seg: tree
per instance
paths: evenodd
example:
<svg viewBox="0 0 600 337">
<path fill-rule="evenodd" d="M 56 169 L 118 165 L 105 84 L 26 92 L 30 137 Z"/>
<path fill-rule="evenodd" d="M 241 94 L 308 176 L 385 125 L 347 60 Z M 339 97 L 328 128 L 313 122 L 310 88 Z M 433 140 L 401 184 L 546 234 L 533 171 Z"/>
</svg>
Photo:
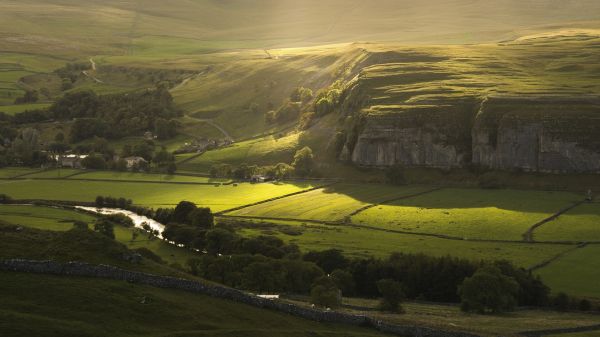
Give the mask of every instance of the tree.
<svg viewBox="0 0 600 337">
<path fill-rule="evenodd" d="M 154 126 L 154 130 L 156 137 L 160 140 L 165 140 L 173 138 L 177 135 L 177 123 L 173 120 L 168 120 L 163 118 L 159 118 L 155 120 Z"/>
<path fill-rule="evenodd" d="M 235 245 L 239 239 L 236 234 L 227 230 L 220 228 L 216 228 L 211 230 L 206 233 L 206 249 L 209 253 L 214 255 L 219 254 L 228 254 L 234 251 Z"/>
<path fill-rule="evenodd" d="M 335 283 L 331 278 L 327 276 L 323 276 L 316 281 L 313 285 L 311 292 L 311 302 L 316 305 L 329 308 L 336 308 L 340 306 L 341 302 L 341 291 L 337 287 Z"/>
<path fill-rule="evenodd" d="M 113 239 L 115 238 L 114 229 L 114 224 L 106 219 L 98 219 L 94 225 L 94 231 L 98 232 L 103 235 Z"/>
<path fill-rule="evenodd" d="M 255 262 L 244 268 L 242 284 L 245 289 L 256 291 L 260 293 L 275 291 L 278 291 L 282 289 L 284 283 L 284 279 L 282 271 L 278 267 L 276 263 L 265 261 L 267 262 Z"/>
<path fill-rule="evenodd" d="M 513 310 L 517 303 L 517 298 L 519 286 L 515 279 L 502 274 L 499 268 L 492 266 L 484 266 L 477 270 L 474 275 L 465 279 L 459 289 L 459 294 L 462 300 L 461 309 L 468 312 L 477 312 L 483 314 L 487 312 L 497 313 Z"/>
<path fill-rule="evenodd" d="M 295 169 L 297 173 L 304 176 L 308 175 L 313 171 L 314 163 L 314 157 L 312 149 L 307 146 L 295 152 L 294 159 L 292 165 Z"/>
<path fill-rule="evenodd" d="M 345 270 L 340 269 L 336 269 L 331 273 L 331 277 L 344 296 L 350 296 L 354 294 L 356 285 L 352 274 Z"/>
<path fill-rule="evenodd" d="M 170 218 L 170 222 L 181 223 L 187 223 L 188 221 L 188 217 L 191 213 L 193 211 L 197 209 L 197 207 L 194 203 L 187 201 L 181 201 L 176 207 L 173 212 Z"/>
<path fill-rule="evenodd" d="M 398 312 L 404 312 L 400 304 L 404 297 L 404 293 L 403 289 L 402 284 L 392 279 L 382 279 L 377 282 L 377 286 L 378 290 L 382 297 L 379 305 L 379 309 L 383 311 Z"/>
<path fill-rule="evenodd" d="M 214 217 L 212 213 L 210 208 L 197 208 L 190 211 L 187 217 L 187 221 L 191 226 L 207 229 L 214 227 Z"/>
<path fill-rule="evenodd" d="M 309 252 L 304 255 L 304 260 L 314 262 L 328 274 L 332 272 L 337 269 L 344 269 L 348 264 L 348 260 L 343 255 L 341 250 L 335 249 L 324 250 L 326 251 L 317 252 L 313 251 Z"/>
<path fill-rule="evenodd" d="M 97 169 L 101 170 L 106 168 L 106 162 L 104 159 L 104 157 L 98 154 L 92 153 L 82 160 L 81 163 L 85 168 L 90 169 Z"/>
<path fill-rule="evenodd" d="M 74 221 L 73 223 L 73 227 L 76 229 L 84 230 L 88 230 L 89 228 L 87 223 L 82 221 Z"/>
</svg>

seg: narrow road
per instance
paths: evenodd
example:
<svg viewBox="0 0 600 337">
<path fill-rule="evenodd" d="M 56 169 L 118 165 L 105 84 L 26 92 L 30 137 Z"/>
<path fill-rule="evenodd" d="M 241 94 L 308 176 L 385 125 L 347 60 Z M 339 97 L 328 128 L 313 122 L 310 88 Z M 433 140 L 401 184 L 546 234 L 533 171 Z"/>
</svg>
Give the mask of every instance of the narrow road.
<svg viewBox="0 0 600 337">
<path fill-rule="evenodd" d="M 226 130 L 216 123 L 211 119 L 201 119 L 193 117 L 189 117 L 192 118 L 198 121 L 207 123 L 208 124 L 219 130 L 225 137 L 227 139 L 232 142 L 236 141 L 234 139 Z"/>
<path fill-rule="evenodd" d="M 97 83 L 105 83 L 94 76 L 89 73 L 91 72 L 86 71 L 82 71 L 82 72 L 85 76 L 90 78 L 96 82 Z M 95 61 L 91 58 L 89 59 L 92 69 L 93 72 L 96 72 L 96 65 Z"/>
</svg>

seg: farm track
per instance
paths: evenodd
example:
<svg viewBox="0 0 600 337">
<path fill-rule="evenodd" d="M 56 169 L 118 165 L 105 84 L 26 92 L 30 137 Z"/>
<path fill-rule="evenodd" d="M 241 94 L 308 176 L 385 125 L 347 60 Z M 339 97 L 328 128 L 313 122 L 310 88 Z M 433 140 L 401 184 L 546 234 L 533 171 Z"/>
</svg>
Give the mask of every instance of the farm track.
<svg viewBox="0 0 600 337">
<path fill-rule="evenodd" d="M 534 242 L 534 231 L 538 228 L 542 226 L 547 223 L 555 220 L 563 214 L 585 203 L 587 200 L 582 200 L 571 205 L 561 210 L 549 217 L 535 224 L 528 229 L 523 235 L 523 241 L 528 242 Z"/>
<path fill-rule="evenodd" d="M 385 204 L 397 201 L 411 198 L 431 193 L 443 189 L 443 187 L 439 187 L 429 190 L 409 195 L 402 196 L 387 200 L 377 203 L 368 205 L 361 208 L 351 213 L 347 216 L 346 217 L 347 222 L 349 222 L 350 218 L 359 214 L 369 209 Z"/>
</svg>

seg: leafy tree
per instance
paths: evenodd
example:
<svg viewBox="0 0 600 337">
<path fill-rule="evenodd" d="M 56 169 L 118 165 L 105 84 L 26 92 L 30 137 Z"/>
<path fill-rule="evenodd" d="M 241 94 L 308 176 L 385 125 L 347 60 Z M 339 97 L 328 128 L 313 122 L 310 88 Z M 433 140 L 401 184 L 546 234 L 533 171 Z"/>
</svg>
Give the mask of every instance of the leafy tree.
<svg viewBox="0 0 600 337">
<path fill-rule="evenodd" d="M 160 140 L 165 140 L 173 138 L 177 135 L 177 123 L 173 120 L 168 120 L 164 118 L 157 118 L 154 123 L 154 130 L 156 137 Z"/>
<path fill-rule="evenodd" d="M 74 221 L 73 223 L 73 227 L 76 229 L 83 230 L 89 230 L 88 223 L 81 221 Z"/>
<path fill-rule="evenodd" d="M 106 219 L 100 218 L 102 219 L 97 220 L 95 224 L 94 225 L 94 231 L 101 233 L 101 234 L 110 238 L 113 239 L 115 238 L 114 229 L 114 224 L 110 221 Z"/>
<path fill-rule="evenodd" d="M 238 243 L 239 238 L 236 234 L 230 231 L 220 228 L 216 228 L 211 230 L 206 233 L 206 249 L 209 253 L 214 255 L 219 254 L 229 254 L 234 251 L 237 241 Z"/>
<path fill-rule="evenodd" d="M 38 101 L 39 99 L 39 94 L 37 90 L 32 90 L 34 91 L 26 91 L 24 95 L 15 99 L 14 103 L 17 104 L 34 103 Z"/>
<path fill-rule="evenodd" d="M 197 209 L 197 207 L 194 203 L 187 201 L 181 201 L 176 207 L 173 212 L 170 218 L 170 222 L 181 223 L 186 223 L 188 220 L 189 215 L 195 210 Z"/>
<path fill-rule="evenodd" d="M 278 291 L 282 289 L 284 284 L 284 277 L 283 273 L 276 263 L 266 261 L 264 262 L 256 262 L 249 265 L 243 270 L 243 288 L 251 290 L 261 293 L 273 291 Z"/>
<path fill-rule="evenodd" d="M 329 276 L 324 276 L 315 281 L 311 291 L 311 302 L 316 305 L 329 308 L 338 308 L 341 304 L 341 291 L 337 287 L 335 283 Z"/>
<path fill-rule="evenodd" d="M 313 172 L 314 162 L 314 157 L 312 149 L 307 146 L 296 152 L 292 165 L 297 173 L 301 175 L 308 175 Z"/>
<path fill-rule="evenodd" d="M 377 282 L 377 287 L 382 297 L 381 301 L 379 305 L 379 309 L 383 311 L 400 312 L 404 312 L 400 304 L 404 297 L 404 293 L 403 289 L 402 284 L 394 280 L 390 279 L 382 279 Z"/>
<path fill-rule="evenodd" d="M 331 277 L 344 296 L 350 296 L 354 295 L 356 286 L 353 276 L 349 271 L 340 269 L 336 269 L 331 273 Z"/>
<path fill-rule="evenodd" d="M 107 166 L 106 162 L 103 156 L 102 156 L 98 154 L 92 153 L 82 160 L 81 163 L 85 168 L 90 169 L 99 169 L 97 170 L 105 169 Z"/>
<path fill-rule="evenodd" d="M 477 270 L 474 275 L 465 279 L 459 289 L 459 293 L 462 300 L 461 307 L 462 311 L 484 313 L 489 312 L 496 313 L 510 311 L 516 306 L 519 286 L 515 279 L 502 274 L 501 270 L 494 266 L 484 266 Z"/>
<path fill-rule="evenodd" d="M 304 255 L 304 260 L 314 262 L 328 274 L 332 272 L 337 269 L 343 269 L 347 266 L 349 262 L 347 258 L 343 256 L 342 251 L 337 249 L 331 249 L 327 250 L 318 252 L 313 251 L 309 252 Z"/>
<path fill-rule="evenodd" d="M 188 213 L 187 220 L 188 223 L 193 226 L 205 229 L 209 229 L 214 227 L 214 216 L 210 208 L 196 208 Z"/>
</svg>

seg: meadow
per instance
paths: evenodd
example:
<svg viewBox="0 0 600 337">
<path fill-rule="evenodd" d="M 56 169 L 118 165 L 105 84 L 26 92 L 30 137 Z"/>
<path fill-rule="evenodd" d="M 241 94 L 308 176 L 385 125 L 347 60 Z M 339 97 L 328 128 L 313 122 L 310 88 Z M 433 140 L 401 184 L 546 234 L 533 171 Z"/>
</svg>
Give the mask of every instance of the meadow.
<svg viewBox="0 0 600 337">
<path fill-rule="evenodd" d="M 600 252 L 600 245 L 589 245 L 587 246 L 570 252 L 543 268 L 536 271 L 552 289 L 555 292 L 563 291 L 567 293 L 581 296 L 585 296 L 600 299 L 600 259 L 598 259 Z"/>
<path fill-rule="evenodd" d="M 352 217 L 352 222 L 356 224 L 372 226 L 380 228 L 417 233 L 439 234 L 468 239 L 522 240 L 522 235 L 532 226 L 584 197 L 575 194 L 559 192 L 505 190 L 459 189 L 448 188 L 412 198 L 400 200 L 392 203 L 371 208 Z"/>
<path fill-rule="evenodd" d="M 228 214 L 235 216 L 246 216 L 272 218 L 282 218 L 306 220 L 337 221 L 342 221 L 353 212 L 363 207 L 373 204 L 430 190 L 432 187 L 416 186 L 397 187 L 388 185 L 339 183 L 324 188 L 297 195 L 242 209 Z"/>
<path fill-rule="evenodd" d="M 242 183 L 235 185 L 215 186 L 211 185 L 173 184 L 161 182 L 125 182 L 116 180 L 112 182 L 104 181 L 80 181 L 67 179 L 65 180 L 10 180 L 0 181 L 0 190 L 14 199 L 33 199 L 92 202 L 98 196 L 105 196 L 122 197 L 131 199 L 138 205 L 155 208 L 164 207 L 172 207 L 183 200 L 190 201 L 204 207 L 209 207 L 216 212 L 304 190 L 313 186 L 308 183 L 277 184 L 273 183 L 259 184 Z"/>
<path fill-rule="evenodd" d="M 600 203 L 587 203 L 578 206 L 554 220 L 541 226 L 534 231 L 534 239 L 538 241 L 577 241 L 581 242 L 600 241 Z"/>
<path fill-rule="evenodd" d="M 395 252 L 414 253 L 420 253 L 436 256 L 455 256 L 473 260 L 509 260 L 519 266 L 527 268 L 548 260 L 561 253 L 574 247 L 569 245 L 533 244 L 506 242 L 488 242 L 451 240 L 435 237 L 414 235 L 381 231 L 344 225 L 330 226 L 298 222 L 280 221 L 267 221 L 275 225 L 262 223 L 256 219 L 253 225 L 244 225 L 240 232 L 245 236 L 255 236 L 263 234 L 274 234 L 287 242 L 296 244 L 304 250 L 311 250 L 320 251 L 330 249 L 339 249 L 349 256 L 366 257 L 374 256 L 384 258 Z"/>
<path fill-rule="evenodd" d="M 41 171 L 40 169 L 34 169 L 22 167 L 11 167 L 7 168 L 4 168 L 0 169 L 0 178 L 5 179 L 7 179 L 23 175 L 35 173 Z"/>
<path fill-rule="evenodd" d="M 164 289 L 118 281 L 84 278 L 77 278 L 4 272 L 0 272 L 0 296 L 2 300 L 0 333 L 7 336 L 22 337 L 45 335 L 49 337 L 76 336 L 86 337 L 97 336 L 133 337 L 142 336 L 177 335 L 213 336 L 222 337 L 235 335 L 251 337 L 268 336 L 304 337 L 313 336 L 333 337 L 384 336 L 373 330 L 362 328 L 307 321 L 288 315 L 194 293 Z M 146 298 L 146 304 L 141 303 Z"/>
<path fill-rule="evenodd" d="M 540 310 L 523 309 L 513 313 L 507 313 L 500 315 L 470 315 L 461 311 L 458 305 L 438 305 L 431 303 L 404 302 L 402 306 L 405 312 L 401 314 L 383 313 L 376 311 L 379 301 L 375 299 L 351 298 L 343 298 L 342 303 L 347 306 L 341 310 L 353 313 L 364 312 L 370 310 L 369 315 L 387 322 L 393 322 L 403 324 L 420 324 L 434 327 L 445 330 L 459 330 L 486 336 L 499 336 L 500 332 L 504 337 L 511 336 L 521 336 L 521 332 L 536 330 L 574 328 L 584 326 L 589 326 L 597 324 L 597 316 L 593 314 L 571 313 Z M 301 296 L 290 296 L 290 298 L 284 297 L 287 302 L 303 305 L 309 305 L 309 299 Z"/>
<path fill-rule="evenodd" d="M 208 184 L 218 184 L 231 182 L 231 180 L 227 179 L 204 177 L 194 176 L 176 175 L 154 174 L 124 172 L 102 171 L 95 171 L 93 172 L 85 172 L 69 178 L 72 180 L 105 180 L 128 181 L 157 182 L 189 183 Z"/>
<path fill-rule="evenodd" d="M 236 166 L 244 163 L 249 165 L 258 164 L 263 165 L 283 163 L 291 164 L 295 152 L 298 147 L 298 142 L 299 134 L 295 133 L 279 138 L 271 136 L 235 143 L 226 147 L 206 152 L 194 159 L 177 166 L 182 171 L 204 172 L 208 173 L 213 165 L 222 164 L 228 164 Z"/>
</svg>

